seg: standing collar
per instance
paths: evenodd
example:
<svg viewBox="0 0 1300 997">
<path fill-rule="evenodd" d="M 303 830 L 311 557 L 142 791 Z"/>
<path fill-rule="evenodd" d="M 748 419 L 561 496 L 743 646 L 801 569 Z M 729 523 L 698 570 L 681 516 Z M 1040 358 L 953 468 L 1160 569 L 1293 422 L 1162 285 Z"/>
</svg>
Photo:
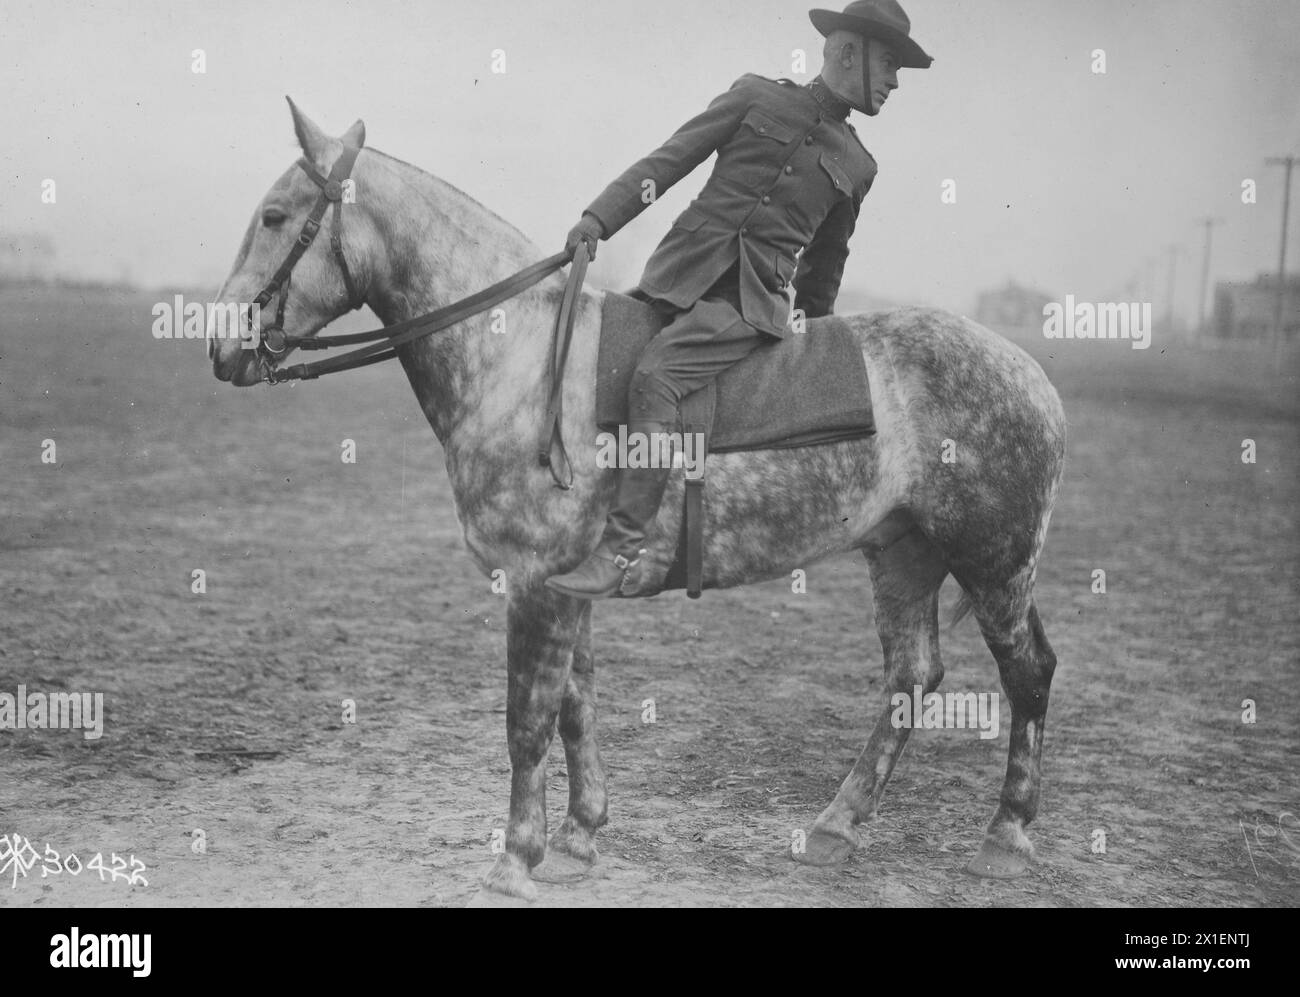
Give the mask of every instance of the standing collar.
<svg viewBox="0 0 1300 997">
<path fill-rule="evenodd" d="M 819 74 L 806 87 L 827 115 L 837 120 L 846 121 L 851 110 L 850 105 L 833 94 Z"/>
</svg>

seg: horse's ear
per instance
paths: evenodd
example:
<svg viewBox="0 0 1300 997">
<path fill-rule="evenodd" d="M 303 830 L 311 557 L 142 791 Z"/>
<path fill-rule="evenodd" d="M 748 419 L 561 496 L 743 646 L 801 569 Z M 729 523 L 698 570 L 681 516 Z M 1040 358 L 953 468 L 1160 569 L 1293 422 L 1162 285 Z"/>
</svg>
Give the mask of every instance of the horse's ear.
<svg viewBox="0 0 1300 997">
<path fill-rule="evenodd" d="M 344 145 L 360 149 L 365 145 L 365 126 L 362 120 L 359 119 L 341 136 L 341 140 Z"/>
<path fill-rule="evenodd" d="M 309 161 L 316 161 L 323 152 L 329 140 L 325 133 L 299 109 L 292 99 L 285 96 L 290 108 L 296 134 L 302 150 Z"/>
</svg>

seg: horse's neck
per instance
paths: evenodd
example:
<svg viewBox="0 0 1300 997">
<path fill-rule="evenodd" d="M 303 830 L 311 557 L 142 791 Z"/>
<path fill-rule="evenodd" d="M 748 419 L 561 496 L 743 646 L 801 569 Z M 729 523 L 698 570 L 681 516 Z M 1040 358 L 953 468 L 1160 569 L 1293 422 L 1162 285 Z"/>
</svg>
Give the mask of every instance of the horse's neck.
<svg viewBox="0 0 1300 997">
<path fill-rule="evenodd" d="M 376 154 L 367 165 L 376 198 L 375 220 L 386 258 L 377 268 L 377 281 L 370 300 L 375 311 L 386 324 L 397 323 L 455 302 L 536 262 L 541 252 L 514 228 L 456 188 L 405 163 Z M 445 445 L 452 430 L 466 418 L 470 406 L 481 407 L 494 396 L 518 398 L 520 375 L 543 367 L 547 339 L 511 322 L 511 315 L 533 311 L 503 303 L 504 335 L 492 334 L 492 312 L 484 313 L 402 349 L 402 361 L 419 401 L 440 441 Z"/>
</svg>

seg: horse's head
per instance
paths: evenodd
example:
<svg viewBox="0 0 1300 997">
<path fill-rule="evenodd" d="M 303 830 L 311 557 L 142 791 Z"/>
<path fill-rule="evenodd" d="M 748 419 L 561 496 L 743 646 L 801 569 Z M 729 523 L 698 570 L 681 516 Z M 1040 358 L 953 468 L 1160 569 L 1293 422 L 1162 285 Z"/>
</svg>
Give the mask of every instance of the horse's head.
<svg viewBox="0 0 1300 997">
<path fill-rule="evenodd" d="M 220 290 L 207 322 L 208 352 L 217 378 L 242 386 L 258 383 L 301 340 L 311 337 L 335 319 L 364 303 L 373 276 L 372 251 L 378 237 L 375 227 L 356 201 L 355 161 L 365 140 L 364 124 L 358 119 L 339 139 L 327 135 L 289 100 L 294 126 L 304 156 L 278 179 L 262 200 L 250 222 L 231 273 Z"/>
</svg>

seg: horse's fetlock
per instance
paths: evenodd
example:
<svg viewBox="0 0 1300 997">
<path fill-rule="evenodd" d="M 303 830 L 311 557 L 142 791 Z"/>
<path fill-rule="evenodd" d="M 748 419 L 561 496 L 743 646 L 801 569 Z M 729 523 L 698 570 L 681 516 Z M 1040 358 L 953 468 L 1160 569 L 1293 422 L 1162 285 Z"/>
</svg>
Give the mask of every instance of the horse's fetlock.
<svg viewBox="0 0 1300 997">
<path fill-rule="evenodd" d="M 519 858 L 525 868 L 530 869 L 536 866 L 543 860 L 545 853 L 545 836 L 530 837 L 529 841 L 522 841 L 507 838 L 506 852 Z"/>
<path fill-rule="evenodd" d="M 985 839 L 1002 850 L 1033 858 L 1035 853 L 1034 845 L 1024 829 L 1024 825 L 1020 819 L 1009 818 L 1001 814 L 990 823 Z"/>
</svg>

